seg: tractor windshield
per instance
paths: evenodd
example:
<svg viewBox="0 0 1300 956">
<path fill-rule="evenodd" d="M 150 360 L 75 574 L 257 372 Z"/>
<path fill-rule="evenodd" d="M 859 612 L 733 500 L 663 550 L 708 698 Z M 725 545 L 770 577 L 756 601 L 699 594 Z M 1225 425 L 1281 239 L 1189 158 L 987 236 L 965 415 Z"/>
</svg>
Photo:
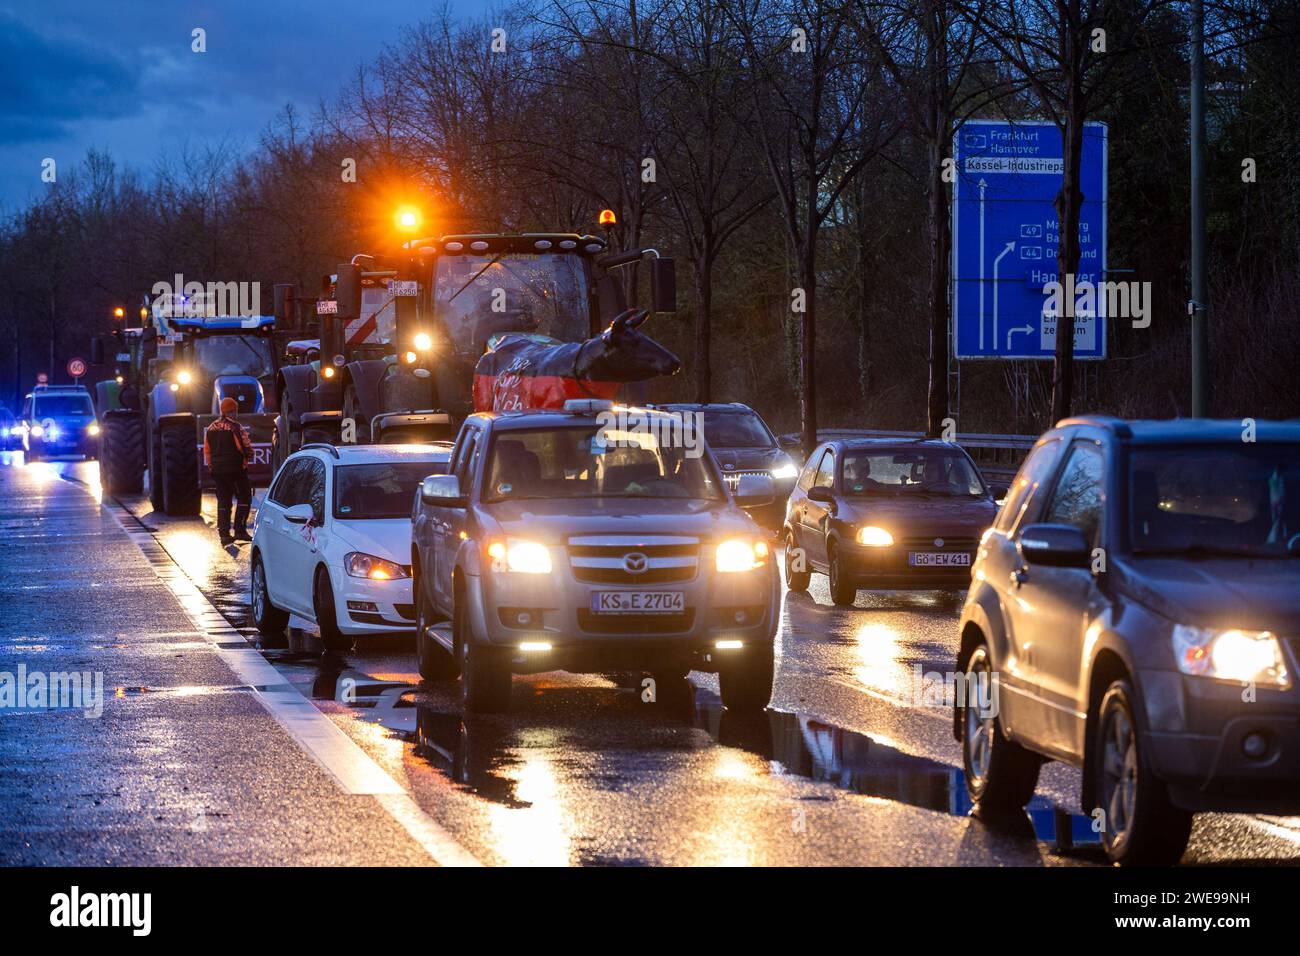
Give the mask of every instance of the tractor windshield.
<svg viewBox="0 0 1300 956">
<path fill-rule="evenodd" d="M 442 255 L 436 262 L 434 280 L 434 310 L 458 351 L 475 358 L 481 355 L 490 336 L 503 331 L 524 331 L 540 333 L 565 342 L 581 341 L 589 336 L 588 292 L 585 262 L 578 256 L 569 254 L 504 252 L 495 254 Z"/>
<path fill-rule="evenodd" d="M 262 336 L 235 334 L 201 336 L 195 339 L 194 356 L 197 367 L 201 369 L 205 378 L 212 379 L 222 375 L 247 375 L 260 378 L 270 375 L 273 369 L 270 339 Z"/>
</svg>

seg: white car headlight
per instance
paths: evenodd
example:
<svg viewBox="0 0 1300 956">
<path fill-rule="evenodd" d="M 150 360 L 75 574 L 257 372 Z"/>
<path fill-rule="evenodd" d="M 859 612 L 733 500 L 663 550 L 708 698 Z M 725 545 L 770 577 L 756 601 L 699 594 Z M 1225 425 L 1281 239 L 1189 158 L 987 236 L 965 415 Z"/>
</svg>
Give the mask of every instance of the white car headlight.
<svg viewBox="0 0 1300 956">
<path fill-rule="evenodd" d="M 492 561 L 492 570 L 532 574 L 549 574 L 552 569 L 551 557 L 548 549 L 540 543 L 519 539 L 508 539 L 504 542 L 495 540 L 488 546 L 488 554 Z"/>
<path fill-rule="evenodd" d="M 765 566 L 768 555 L 768 546 L 764 541 L 742 538 L 724 540 L 717 547 L 715 563 L 717 572 L 728 573 L 749 571 Z"/>
<path fill-rule="evenodd" d="M 770 472 L 771 477 L 775 480 L 790 479 L 798 476 L 798 470 L 792 461 L 787 461 L 772 468 Z"/>
<path fill-rule="evenodd" d="M 892 535 L 885 529 L 875 526 L 863 526 L 857 533 L 857 540 L 859 544 L 875 547 L 885 547 L 892 546 L 894 542 Z"/>
<path fill-rule="evenodd" d="M 401 565 L 391 561 L 367 554 L 358 552 L 351 552 L 344 556 L 344 567 L 348 575 L 373 580 L 388 580 L 409 577 L 406 569 Z"/>
<path fill-rule="evenodd" d="M 1209 677 L 1222 680 L 1287 688 L 1290 682 L 1280 643 L 1275 635 L 1267 631 L 1217 630 L 1179 624 L 1173 627 L 1172 640 L 1177 666 L 1185 674 Z"/>
</svg>

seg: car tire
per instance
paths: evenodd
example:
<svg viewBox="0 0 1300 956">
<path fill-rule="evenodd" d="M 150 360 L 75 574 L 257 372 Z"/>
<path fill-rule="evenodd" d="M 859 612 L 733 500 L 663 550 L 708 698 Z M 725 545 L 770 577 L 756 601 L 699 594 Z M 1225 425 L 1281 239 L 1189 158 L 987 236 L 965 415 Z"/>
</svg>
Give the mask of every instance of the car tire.
<svg viewBox="0 0 1300 956">
<path fill-rule="evenodd" d="M 1105 814 L 1101 833 L 1103 848 L 1111 862 L 1122 865 L 1146 865 L 1167 866 L 1176 864 L 1186 849 L 1192 825 L 1192 814 L 1171 804 L 1165 784 L 1154 776 L 1145 757 L 1145 743 L 1135 715 L 1133 689 L 1126 679 L 1112 682 L 1101 700 L 1093 731 L 1091 770 L 1093 777 L 1091 790 Z"/>
<path fill-rule="evenodd" d="M 794 554 L 798 549 L 793 532 L 787 532 L 784 537 L 784 560 L 785 582 L 787 589 L 798 592 L 804 592 L 808 589 L 811 579 L 811 571 L 807 569 L 806 562 L 804 570 L 800 571 L 793 570 Z"/>
<path fill-rule="evenodd" d="M 145 438 L 143 421 L 139 415 L 123 413 L 105 416 L 101 429 L 99 454 L 101 485 L 108 494 L 139 494 L 142 490 L 145 459 Z"/>
<path fill-rule="evenodd" d="M 313 608 L 317 625 L 324 648 L 328 651 L 349 651 L 353 644 L 353 638 L 343 633 L 338 624 L 336 603 L 328 573 L 323 567 L 317 570 L 313 592 Z"/>
<path fill-rule="evenodd" d="M 774 681 L 774 646 L 770 641 L 755 645 L 748 645 L 734 658 L 724 658 L 719 665 L 719 682 L 722 701 L 727 710 L 743 712 L 759 711 L 767 707 L 771 700 Z"/>
<path fill-rule="evenodd" d="M 828 572 L 831 596 L 833 602 L 836 606 L 849 607 L 855 604 L 858 590 L 852 581 L 845 579 L 840 559 L 838 546 L 833 543 L 828 543 Z"/>
<path fill-rule="evenodd" d="M 453 610 L 453 628 L 461 678 L 462 703 L 466 711 L 478 713 L 501 713 L 510 710 L 513 677 L 510 665 L 510 650 L 474 643 L 467 639 L 468 615 L 463 587 L 457 585 Z"/>
<path fill-rule="evenodd" d="M 417 612 L 416 642 L 417 646 L 418 672 L 423 679 L 431 681 L 446 680 L 454 680 L 459 674 L 458 659 L 428 634 L 428 630 L 434 622 L 432 603 L 426 594 L 423 580 L 417 576 L 412 582 L 412 586 L 415 591 Z"/>
<path fill-rule="evenodd" d="M 288 612 L 275 606 L 271 601 L 267 584 L 265 567 L 260 553 L 254 553 L 250 575 L 250 602 L 255 622 L 260 634 L 267 636 L 282 636 L 289 619 Z"/>
<path fill-rule="evenodd" d="M 198 471 L 197 453 L 193 429 L 184 425 L 163 428 L 161 440 L 162 459 L 161 472 L 163 511 L 170 516 L 196 516 L 200 514 L 201 496 Z"/>
<path fill-rule="evenodd" d="M 999 813 L 1022 811 L 1034 794 L 1043 759 L 1004 735 L 996 713 L 984 717 L 977 709 L 966 706 L 979 682 L 980 675 L 991 682 L 993 670 L 987 645 L 981 644 L 973 651 L 965 669 L 964 692 L 957 701 L 958 725 L 961 729 L 963 762 L 967 791 L 971 801 L 983 810 Z"/>
</svg>

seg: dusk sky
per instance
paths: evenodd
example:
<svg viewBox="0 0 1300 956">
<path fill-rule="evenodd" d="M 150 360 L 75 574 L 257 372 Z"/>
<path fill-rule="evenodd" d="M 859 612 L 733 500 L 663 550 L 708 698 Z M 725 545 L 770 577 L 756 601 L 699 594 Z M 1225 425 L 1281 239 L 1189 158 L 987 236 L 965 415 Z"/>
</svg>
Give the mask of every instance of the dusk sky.
<svg viewBox="0 0 1300 956">
<path fill-rule="evenodd" d="M 196 147 L 225 141 L 251 151 L 271 117 L 290 101 L 308 118 L 322 97 L 331 100 L 358 65 L 370 61 L 405 28 L 441 9 L 443 0 L 365 0 L 359 4 L 334 0 L 22 0 L 0 0 L 0 214 L 14 213 L 45 188 L 40 179 L 42 159 L 53 156 L 61 172 L 82 159 L 89 148 L 107 149 L 118 162 L 148 175 L 159 152 L 175 152 L 185 140 Z M 206 29 L 207 53 L 191 52 L 191 31 L 197 26 Z M 450 9 L 477 12 L 488 7 L 470 0 L 451 0 Z"/>
</svg>

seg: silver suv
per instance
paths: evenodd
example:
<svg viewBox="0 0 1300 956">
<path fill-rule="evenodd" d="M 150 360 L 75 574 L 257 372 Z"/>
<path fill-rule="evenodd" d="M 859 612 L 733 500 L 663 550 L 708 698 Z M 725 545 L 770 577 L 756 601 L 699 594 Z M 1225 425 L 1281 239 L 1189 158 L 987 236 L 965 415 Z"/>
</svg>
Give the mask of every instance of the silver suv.
<svg viewBox="0 0 1300 956">
<path fill-rule="evenodd" d="M 657 681 L 679 681 L 691 670 L 718 672 L 724 705 L 737 709 L 762 709 L 771 698 L 779 592 L 778 577 L 765 534 L 742 509 L 770 502 L 775 491 L 769 475 L 746 475 L 731 493 L 706 447 L 689 448 L 674 439 L 675 414 L 584 400 L 567 402 L 563 411 L 475 414 L 466 419 L 453 450 L 450 474 L 427 477 L 413 509 L 412 552 L 420 673 L 428 680 L 462 678 L 463 703 L 472 711 L 501 711 L 509 708 L 512 674 L 564 670 L 577 673 L 631 671 L 652 673 Z M 432 627 L 439 618 L 452 620 L 450 629 Z"/>
</svg>

